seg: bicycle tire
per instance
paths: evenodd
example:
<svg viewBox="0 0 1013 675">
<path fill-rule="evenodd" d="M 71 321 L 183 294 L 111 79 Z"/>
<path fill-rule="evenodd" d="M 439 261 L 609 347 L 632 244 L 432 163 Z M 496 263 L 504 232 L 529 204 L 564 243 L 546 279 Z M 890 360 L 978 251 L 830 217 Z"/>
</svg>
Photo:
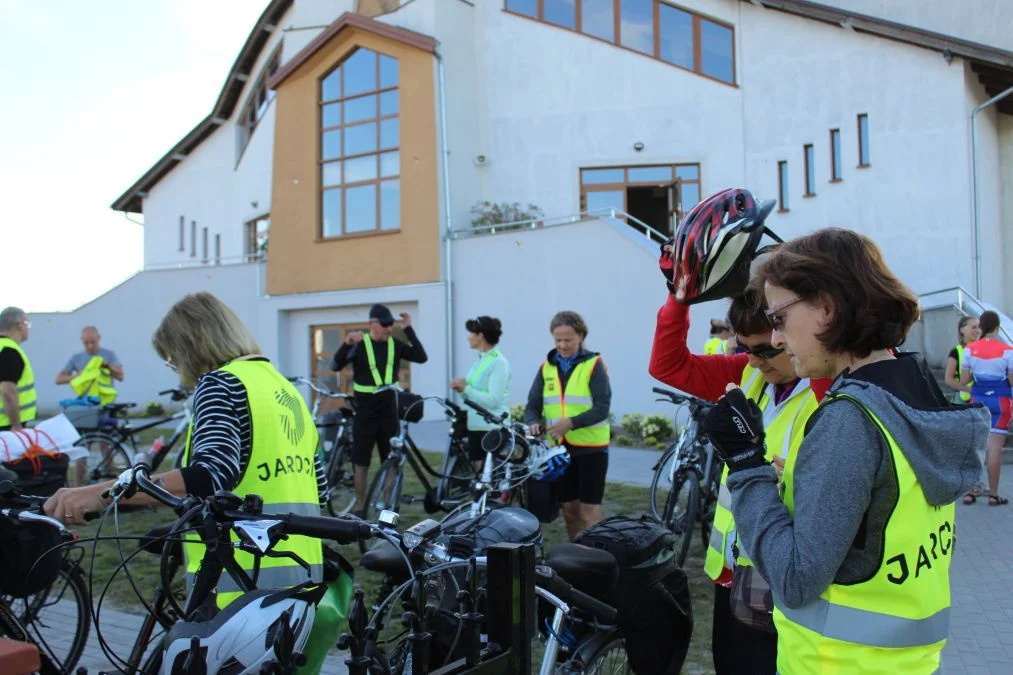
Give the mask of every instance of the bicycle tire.
<svg viewBox="0 0 1013 675">
<path fill-rule="evenodd" d="M 663 523 L 671 530 L 676 540 L 674 548 L 677 563 L 680 567 L 684 566 L 696 527 L 697 517 L 699 512 L 701 496 L 699 475 L 694 468 L 680 469 L 673 480 L 673 485 L 665 504 Z M 687 489 L 685 501 L 681 499 L 683 488 Z"/>
<path fill-rule="evenodd" d="M 455 443 L 449 448 L 440 471 L 441 477 L 437 480 L 436 491 L 437 501 L 441 503 L 445 501 L 461 502 L 469 499 L 471 494 L 471 484 L 475 477 L 473 466 L 461 446 Z"/>
<path fill-rule="evenodd" d="M 366 494 L 365 503 L 359 517 L 368 522 L 376 522 L 382 510 L 398 510 L 403 480 L 403 475 L 400 465 L 389 459 L 384 461 L 371 482 Z M 380 493 L 390 472 L 396 472 L 389 496 L 385 497 Z M 358 545 L 363 554 L 370 550 L 370 543 L 382 542 L 385 540 L 379 539 L 372 542 L 360 541 Z"/>
<path fill-rule="evenodd" d="M 580 672 L 586 675 L 635 675 L 628 658 L 624 639 L 620 636 L 608 641 L 603 645 L 588 659 L 587 664 Z"/>
<path fill-rule="evenodd" d="M 5 599 L 30 638 L 38 647 L 40 652 L 52 661 L 58 662 L 57 671 L 61 665 L 64 672 L 72 672 L 84 651 L 91 625 L 88 585 L 80 566 L 76 562 L 65 559 L 56 578 L 50 586 L 27 598 L 15 600 Z M 63 610 L 70 609 L 70 601 L 58 608 L 58 613 L 53 615 L 52 624 L 47 624 L 44 617 L 40 617 L 40 610 L 62 602 L 67 589 L 71 589 L 76 612 L 75 628 L 69 647 L 65 650 L 57 647 L 64 640 L 71 622 Z M 53 589 L 62 582 L 66 582 L 51 605 L 46 604 Z"/>
<path fill-rule="evenodd" d="M 85 485 L 115 478 L 132 465 L 132 457 L 119 439 L 105 432 L 98 431 L 83 433 L 73 446 L 88 449 L 85 479 Z M 109 448 L 108 453 L 105 457 L 101 456 L 102 451 L 100 447 L 93 449 L 92 445 L 105 443 Z M 68 474 L 76 477 L 75 461 L 68 470 Z"/>
<path fill-rule="evenodd" d="M 664 509 L 664 504 L 659 508 L 657 491 L 662 476 L 668 473 L 668 464 L 673 461 L 677 445 L 678 444 L 674 443 L 665 450 L 657 464 L 651 483 L 649 493 L 649 504 L 652 515 L 659 520 L 663 520 L 662 513 Z"/>
<path fill-rule="evenodd" d="M 331 451 L 338 454 L 331 465 L 327 478 L 328 487 L 327 510 L 334 517 L 348 513 L 354 504 L 355 496 L 352 481 L 354 469 L 351 462 L 351 445 L 342 439 Z"/>
</svg>

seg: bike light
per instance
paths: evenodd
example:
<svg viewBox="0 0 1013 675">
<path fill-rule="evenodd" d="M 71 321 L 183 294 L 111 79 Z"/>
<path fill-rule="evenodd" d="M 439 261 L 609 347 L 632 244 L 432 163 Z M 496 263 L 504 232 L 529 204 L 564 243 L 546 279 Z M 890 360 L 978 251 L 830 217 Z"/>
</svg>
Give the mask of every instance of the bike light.
<svg viewBox="0 0 1013 675">
<path fill-rule="evenodd" d="M 410 551 L 418 546 L 425 541 L 435 537 L 442 531 L 440 523 L 432 519 L 425 519 L 405 531 L 402 535 L 402 544 Z"/>
<path fill-rule="evenodd" d="M 389 510 L 382 510 L 377 521 L 380 526 L 386 528 L 396 529 L 399 523 L 399 515 L 397 512 Z"/>
<path fill-rule="evenodd" d="M 422 538 L 420 535 L 409 532 L 411 531 L 406 531 L 402 536 L 402 543 L 408 550 L 412 550 L 420 544 L 422 543 Z"/>
</svg>

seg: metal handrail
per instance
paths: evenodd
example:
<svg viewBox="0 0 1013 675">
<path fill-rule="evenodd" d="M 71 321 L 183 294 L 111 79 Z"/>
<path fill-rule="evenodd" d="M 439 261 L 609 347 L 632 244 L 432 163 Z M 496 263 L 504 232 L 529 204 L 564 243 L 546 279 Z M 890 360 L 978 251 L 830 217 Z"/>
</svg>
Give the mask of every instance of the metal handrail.
<svg viewBox="0 0 1013 675">
<path fill-rule="evenodd" d="M 930 311 L 938 309 L 954 309 L 964 316 L 980 316 L 983 312 L 988 310 L 996 312 L 1000 319 L 1000 335 L 1004 342 L 1013 345 L 1013 320 L 994 306 L 978 299 L 960 285 L 923 293 L 919 297 L 921 311 Z M 941 300 L 935 303 L 925 301 L 933 296 L 943 296 L 957 294 L 954 300 Z"/>
<path fill-rule="evenodd" d="M 615 208 L 607 207 L 565 216 L 546 218 L 539 218 L 470 228 L 465 230 L 453 230 L 448 236 L 452 239 L 458 239 L 489 234 L 494 234 L 506 231 L 529 230 L 560 226 L 597 219 L 608 218 L 621 223 L 624 219 L 627 224 L 634 223 L 643 230 L 645 237 L 660 244 L 668 240 L 668 237 L 630 214 Z"/>
<path fill-rule="evenodd" d="M 260 253 L 238 256 L 222 257 L 216 260 L 212 258 L 206 261 L 202 260 L 190 260 L 183 262 L 171 262 L 146 264 L 142 269 L 146 271 L 180 269 L 187 269 L 232 266 L 248 264 L 256 264 L 266 262 L 266 253 Z"/>
</svg>

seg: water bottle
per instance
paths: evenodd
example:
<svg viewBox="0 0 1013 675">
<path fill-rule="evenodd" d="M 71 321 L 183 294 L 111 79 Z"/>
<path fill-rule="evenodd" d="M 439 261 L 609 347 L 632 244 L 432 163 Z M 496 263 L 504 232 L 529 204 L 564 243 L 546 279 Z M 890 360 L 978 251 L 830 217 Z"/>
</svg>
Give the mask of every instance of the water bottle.
<svg viewBox="0 0 1013 675">
<path fill-rule="evenodd" d="M 151 448 L 147 451 L 139 452 L 135 457 L 134 465 L 142 464 L 142 463 L 148 466 L 149 468 L 153 466 L 155 457 L 158 455 L 164 446 L 165 442 L 164 436 L 160 436 L 153 441 Z"/>
</svg>

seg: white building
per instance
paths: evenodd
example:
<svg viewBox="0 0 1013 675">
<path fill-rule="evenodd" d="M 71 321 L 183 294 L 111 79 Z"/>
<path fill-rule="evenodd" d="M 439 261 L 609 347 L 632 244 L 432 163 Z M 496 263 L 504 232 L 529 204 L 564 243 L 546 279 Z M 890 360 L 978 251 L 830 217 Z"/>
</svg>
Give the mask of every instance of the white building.
<svg viewBox="0 0 1013 675">
<path fill-rule="evenodd" d="M 879 241 L 892 268 L 919 294 L 960 286 L 1005 310 L 1012 310 L 1013 198 L 1013 96 L 977 114 L 976 172 L 972 171 L 971 111 L 1013 84 L 1013 53 L 1004 50 L 1013 9 L 979 0 L 990 21 L 951 21 L 954 37 L 929 32 L 947 27 L 919 17 L 885 13 L 894 3 L 778 0 L 272 0 L 251 33 L 209 115 L 112 204 L 114 209 L 144 214 L 146 271 L 73 313 L 38 316 L 28 348 L 39 374 L 42 403 L 52 406 L 62 393 L 44 382 L 75 349 L 79 327 L 95 323 L 128 367 L 122 398 L 147 402 L 173 379 L 151 351 L 149 336 L 166 309 L 185 292 L 206 288 L 224 297 L 256 332 L 263 349 L 286 373 L 322 375 L 344 331 L 362 325 L 374 301 L 411 313 L 430 361 L 409 371 L 413 390 L 443 394 L 450 376 L 464 374 L 471 360 L 462 323 L 477 314 L 500 316 L 506 329 L 502 345 L 515 370 L 512 400 L 522 402 L 536 369 L 551 345 L 547 321 L 560 308 L 580 311 L 590 326 L 589 348 L 601 351 L 611 370 L 615 412 L 655 411 L 647 369 L 656 311 L 666 296 L 656 265 L 658 244 L 671 228 L 669 215 L 724 187 L 743 186 L 780 203 L 769 224 L 785 238 L 830 225 L 851 227 Z M 522 229 L 475 230 L 471 208 L 482 201 L 535 204 L 546 217 Z M 694 308 L 691 344 L 702 348 L 708 318 L 724 314 L 721 303 Z M 973 199 L 976 174 L 979 218 L 976 239 Z M 878 17 L 853 14 L 844 5 L 879 13 Z M 270 255 L 258 254 L 269 233 Z"/>
</svg>

